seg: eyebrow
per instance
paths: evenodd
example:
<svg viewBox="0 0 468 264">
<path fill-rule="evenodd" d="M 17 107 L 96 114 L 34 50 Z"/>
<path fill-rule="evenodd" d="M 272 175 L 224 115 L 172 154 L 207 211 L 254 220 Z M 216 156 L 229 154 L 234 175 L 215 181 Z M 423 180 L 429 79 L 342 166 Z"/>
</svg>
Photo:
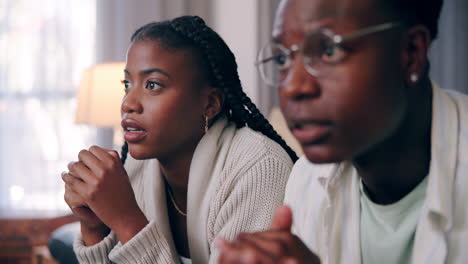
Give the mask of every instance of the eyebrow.
<svg viewBox="0 0 468 264">
<path fill-rule="evenodd" d="M 306 23 L 305 27 L 304 29 L 305 33 L 323 28 L 333 28 L 335 21 L 333 17 L 331 17 L 325 16 L 325 17 L 317 19 L 307 21 L 303 22 Z M 272 36 L 271 40 L 273 43 L 280 44 L 282 43 L 284 38 L 289 34 L 293 34 L 294 33 L 284 31 L 279 34 L 275 36 Z"/>
<path fill-rule="evenodd" d="M 149 69 L 143 70 L 139 72 L 139 75 L 148 75 L 154 73 L 159 73 L 164 75 L 168 77 L 169 78 L 171 78 L 171 76 L 166 72 L 161 69 L 157 68 L 151 68 Z M 124 73 L 130 75 L 131 75 L 129 71 L 126 69 L 124 69 Z"/>
</svg>

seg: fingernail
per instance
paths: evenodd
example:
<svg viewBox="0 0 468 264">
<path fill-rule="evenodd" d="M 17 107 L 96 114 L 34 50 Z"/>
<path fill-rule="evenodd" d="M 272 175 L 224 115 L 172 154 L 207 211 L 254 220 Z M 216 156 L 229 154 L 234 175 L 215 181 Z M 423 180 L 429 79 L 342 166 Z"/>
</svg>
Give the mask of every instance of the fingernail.
<svg viewBox="0 0 468 264">
<path fill-rule="evenodd" d="M 63 171 L 62 171 L 61 175 L 62 179 L 67 172 Z"/>
</svg>

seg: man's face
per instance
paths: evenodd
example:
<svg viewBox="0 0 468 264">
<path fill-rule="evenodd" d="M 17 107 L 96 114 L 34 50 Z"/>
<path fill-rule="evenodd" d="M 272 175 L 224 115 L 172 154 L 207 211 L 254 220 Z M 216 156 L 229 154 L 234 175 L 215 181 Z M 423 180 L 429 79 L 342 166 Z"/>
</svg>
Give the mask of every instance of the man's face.
<svg viewBox="0 0 468 264">
<path fill-rule="evenodd" d="M 302 55 L 298 51 L 293 57 L 293 63 L 288 73 L 287 81 L 279 86 L 280 105 L 293 135 L 298 139 L 307 158 L 312 162 L 321 163 L 335 162 L 353 159 L 363 154 L 393 134 L 398 128 L 407 111 L 407 93 L 404 83 L 404 75 L 401 57 L 402 47 L 401 30 L 395 29 L 369 35 L 345 43 L 341 49 L 332 52 L 344 52 L 344 59 L 337 63 L 328 66 L 329 70 L 318 76 L 313 76 L 304 67 Z M 389 22 L 376 6 L 375 1 L 369 0 L 286 0 L 281 3 L 276 16 L 273 34 L 274 40 L 287 48 L 295 44 L 301 45 L 308 33 L 321 28 L 328 28 L 336 34 L 345 35 L 366 27 Z"/>
</svg>

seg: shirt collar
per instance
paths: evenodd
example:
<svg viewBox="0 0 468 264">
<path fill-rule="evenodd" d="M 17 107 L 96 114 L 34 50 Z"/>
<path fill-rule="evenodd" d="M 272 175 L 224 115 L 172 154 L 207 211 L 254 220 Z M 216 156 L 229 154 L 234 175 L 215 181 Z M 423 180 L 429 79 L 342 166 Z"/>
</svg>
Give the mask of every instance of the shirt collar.
<svg viewBox="0 0 468 264">
<path fill-rule="evenodd" d="M 454 100 L 436 85 L 438 84 L 433 83 L 432 125 L 431 132 L 431 162 L 429 170 L 429 179 L 427 193 L 426 203 L 428 207 L 429 216 L 438 222 L 444 230 L 448 230 L 452 226 L 453 200 L 453 186 L 456 172 L 459 135 L 459 115 Z"/>
</svg>

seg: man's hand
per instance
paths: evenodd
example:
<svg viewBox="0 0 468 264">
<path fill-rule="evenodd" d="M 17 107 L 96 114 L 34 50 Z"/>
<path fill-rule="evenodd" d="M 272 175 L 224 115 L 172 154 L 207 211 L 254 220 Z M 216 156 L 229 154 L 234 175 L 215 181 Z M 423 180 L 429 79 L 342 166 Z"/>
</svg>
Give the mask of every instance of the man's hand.
<svg viewBox="0 0 468 264">
<path fill-rule="evenodd" d="M 250 234 L 246 233 L 239 234 L 235 240 L 230 242 L 218 238 L 217 245 L 220 250 L 220 256 L 218 260 L 219 264 L 240 263 L 248 264 L 259 263 L 301 264 L 304 263 L 311 264 L 320 263 L 319 258 L 309 250 L 305 244 L 296 236 L 291 233 L 292 219 L 292 213 L 290 208 L 285 205 L 277 209 L 272 225 L 269 230 Z"/>
</svg>

